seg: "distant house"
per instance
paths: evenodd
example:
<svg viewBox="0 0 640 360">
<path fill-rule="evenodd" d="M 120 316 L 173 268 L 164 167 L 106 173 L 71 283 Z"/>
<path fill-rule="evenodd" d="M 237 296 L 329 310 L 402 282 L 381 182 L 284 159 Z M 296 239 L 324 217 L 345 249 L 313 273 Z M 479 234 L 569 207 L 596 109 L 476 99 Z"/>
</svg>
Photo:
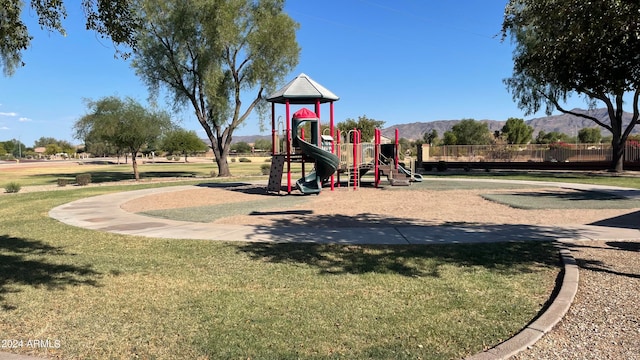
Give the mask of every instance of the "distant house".
<svg viewBox="0 0 640 360">
<path fill-rule="evenodd" d="M 34 150 L 34 151 L 36 154 L 37 158 L 41 159 L 45 157 L 46 148 L 44 147 L 36 147 Z"/>
</svg>

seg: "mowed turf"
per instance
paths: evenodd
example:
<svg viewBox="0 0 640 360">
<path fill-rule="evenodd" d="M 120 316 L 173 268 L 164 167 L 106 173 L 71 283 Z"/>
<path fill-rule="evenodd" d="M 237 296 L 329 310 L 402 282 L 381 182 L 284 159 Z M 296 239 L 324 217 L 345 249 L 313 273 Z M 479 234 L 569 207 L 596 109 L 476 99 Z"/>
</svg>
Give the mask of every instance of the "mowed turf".
<svg viewBox="0 0 640 360">
<path fill-rule="evenodd" d="M 158 358 L 162 359 L 207 358 L 394 358 L 452 359 L 475 353 L 510 337 L 534 318 L 549 297 L 559 271 L 556 251 L 550 243 L 523 243 L 429 246 L 365 246 L 241 243 L 152 239 L 104 233 L 71 227 L 48 218 L 47 213 L 52 207 L 83 197 L 132 188 L 106 186 L 65 191 L 4 195 L 0 197 L 0 215 L 3 220 L 0 235 L 0 333 L 8 339 L 57 339 L 61 347 L 50 349 L 18 348 L 9 351 L 66 358 Z"/>
<path fill-rule="evenodd" d="M 486 199 L 519 209 L 534 209 L 538 210 L 543 209 L 629 209 L 640 208 L 640 200 L 626 198 L 606 193 L 594 191 L 589 191 L 559 189 L 555 190 L 547 190 L 543 191 L 503 193 L 483 194 L 482 197 Z"/>
</svg>

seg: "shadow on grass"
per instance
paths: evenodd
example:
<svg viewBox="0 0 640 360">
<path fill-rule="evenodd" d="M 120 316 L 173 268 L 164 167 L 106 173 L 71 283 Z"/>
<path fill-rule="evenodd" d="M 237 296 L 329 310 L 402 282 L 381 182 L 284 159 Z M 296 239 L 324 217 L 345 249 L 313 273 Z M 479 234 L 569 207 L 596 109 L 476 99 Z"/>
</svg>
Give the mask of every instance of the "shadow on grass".
<svg viewBox="0 0 640 360">
<path fill-rule="evenodd" d="M 291 243 L 278 244 L 268 243 L 252 243 L 239 245 L 239 251 L 248 254 L 253 260 L 287 264 L 299 264 L 316 268 L 320 274 L 336 275 L 345 274 L 364 274 L 368 273 L 385 274 L 394 274 L 410 277 L 438 277 L 442 266 L 447 265 L 454 265 L 467 268 L 472 272 L 474 267 L 482 267 L 506 274 L 514 274 L 533 271 L 533 266 L 555 267 L 559 265 L 558 251 L 551 242 L 512 242 L 506 243 L 423 245 L 358 245 Z"/>
<path fill-rule="evenodd" d="M 315 215 L 303 216 L 297 215 L 277 220 L 270 226 L 256 226 L 255 236 L 259 237 L 266 235 L 283 241 L 276 243 L 252 242 L 238 245 L 238 251 L 247 254 L 254 260 L 277 263 L 302 264 L 316 268 L 323 274 L 393 273 L 405 276 L 438 276 L 440 267 L 445 264 L 455 264 L 470 267 L 478 266 L 511 273 L 531 271 L 531 265 L 557 266 L 559 253 L 552 243 L 559 237 L 576 236 L 573 230 L 554 229 L 522 225 L 475 224 L 418 225 L 410 219 L 387 217 L 371 214 L 360 214 L 355 216 L 333 215 Z M 402 245 L 367 245 L 375 241 L 374 237 L 396 231 L 415 236 L 416 240 L 410 245 L 406 242 Z"/>
<path fill-rule="evenodd" d="M 51 246 L 39 241 L 0 235 L 0 306 L 5 310 L 13 310 L 18 306 L 6 303 L 3 294 L 19 291 L 17 286 L 45 287 L 51 290 L 80 285 L 98 286 L 97 279 L 101 274 L 91 269 L 91 266 L 73 264 L 68 261 L 55 261 L 57 256 L 70 256 L 62 248 Z"/>
</svg>

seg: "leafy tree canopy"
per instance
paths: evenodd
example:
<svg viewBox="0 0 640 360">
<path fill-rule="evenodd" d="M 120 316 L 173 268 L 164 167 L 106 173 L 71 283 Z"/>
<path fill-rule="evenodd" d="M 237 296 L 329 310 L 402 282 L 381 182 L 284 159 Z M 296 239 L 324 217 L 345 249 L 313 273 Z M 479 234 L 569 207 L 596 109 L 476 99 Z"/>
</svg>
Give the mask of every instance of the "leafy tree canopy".
<svg viewBox="0 0 640 360">
<path fill-rule="evenodd" d="M 238 142 L 232 145 L 231 146 L 231 150 L 235 151 L 235 152 L 243 154 L 251 153 L 252 147 L 246 142 Z"/>
<path fill-rule="evenodd" d="M 602 129 L 598 128 L 593 127 L 595 128 L 585 128 L 581 129 L 578 133 L 578 138 L 581 143 L 598 143 L 602 140 L 601 130 Z"/>
<path fill-rule="evenodd" d="M 378 120 L 367 118 L 366 115 L 358 116 L 358 120 L 348 118 L 342 122 L 337 123 L 336 126 L 340 131 L 345 139 L 349 131 L 356 129 L 361 132 L 361 142 L 373 142 L 375 134 L 375 129 L 384 126 L 385 121 Z"/>
<path fill-rule="evenodd" d="M 562 112 L 589 119 L 612 133 L 613 157 L 612 170 L 621 171 L 624 152 L 624 143 L 639 119 L 638 99 L 640 94 L 640 62 L 638 56 L 640 49 L 640 2 L 627 0 L 590 1 L 576 0 L 510 0 L 506 6 L 502 30 L 503 37 L 511 36 L 516 45 L 513 55 L 514 65 L 512 77 L 504 80 L 518 105 L 528 115 L 536 112 L 544 106 L 548 115 L 555 109 Z M 590 107 L 595 107 L 598 101 L 604 103 L 608 109 L 610 123 L 605 123 L 592 116 L 563 109 L 561 105 L 572 94 L 579 94 L 587 99 Z M 623 127 L 622 118 L 625 95 L 632 97 L 633 119 L 629 125 Z"/>
<path fill-rule="evenodd" d="M 162 149 L 170 153 L 182 153 L 187 163 L 187 157 L 189 153 L 202 152 L 206 152 L 207 146 L 197 135 L 195 131 L 189 131 L 181 128 L 177 128 L 171 130 L 165 134 L 161 144 Z"/>
<path fill-rule="evenodd" d="M 506 140 L 509 144 L 525 144 L 529 143 L 532 139 L 532 135 L 534 130 L 532 126 L 527 125 L 523 119 L 517 118 L 509 118 L 501 130 L 503 136 L 505 136 Z"/>
<path fill-rule="evenodd" d="M 102 37 L 110 38 L 116 44 L 124 44 L 128 46 L 135 46 L 135 32 L 139 24 L 139 19 L 135 17 L 132 8 L 133 0 L 82 0 L 81 4 L 86 14 L 86 29 L 94 30 Z M 0 66 L 6 76 L 12 75 L 17 68 L 25 65 L 22 59 L 22 52 L 30 46 L 32 38 L 27 27 L 20 17 L 26 6 L 22 0 L 0 0 Z M 62 22 L 67 14 L 63 0 L 31 0 L 28 7 L 36 14 L 40 26 L 44 29 L 66 35 Z M 127 56 L 127 52 L 120 52 L 122 56 Z"/>
<path fill-rule="evenodd" d="M 443 144 L 446 145 L 456 145 L 457 143 L 457 138 L 455 134 L 452 131 L 448 130 L 450 131 L 445 131 L 445 133 L 443 135 Z"/>
<path fill-rule="evenodd" d="M 65 140 L 60 140 L 50 137 L 41 137 L 34 142 L 34 147 L 46 147 L 50 145 L 54 145 L 55 147 L 56 151 L 50 150 L 55 148 L 53 147 L 48 147 L 45 153 L 49 155 L 54 155 L 58 153 L 65 153 L 71 156 L 76 150 L 74 146 L 69 142 Z"/>
<path fill-rule="evenodd" d="M 438 133 L 436 129 L 431 129 L 433 130 L 424 133 L 423 136 L 423 141 L 428 144 L 431 145 L 437 145 L 435 144 L 438 138 Z"/>
<path fill-rule="evenodd" d="M 487 124 L 473 119 L 463 119 L 452 127 L 450 131 L 445 132 L 444 137 L 444 141 L 445 145 L 485 145 L 490 143 L 491 135 Z"/>
<path fill-rule="evenodd" d="M 284 0 L 195 0 L 184 2 L 171 3 L 164 0 L 140 0 L 139 17 L 144 19 L 135 48 L 133 65 L 137 73 L 146 83 L 153 94 L 158 94 L 161 87 L 167 88 L 176 107 L 190 105 L 212 145 L 218 168 L 218 176 L 231 176 L 226 159 L 229 153 L 234 131 L 244 122 L 252 111 L 264 104 L 263 96 L 265 91 L 272 91 L 297 64 L 300 50 L 295 35 L 298 25 L 283 10 Z M 249 98 L 248 102 L 243 105 L 243 100 Z"/>
<path fill-rule="evenodd" d="M 271 151 L 272 147 L 272 143 L 270 140 L 264 139 L 256 139 L 255 144 L 254 142 L 254 147 L 256 150 Z"/>
<path fill-rule="evenodd" d="M 26 146 L 20 141 L 16 139 L 11 139 L 11 140 L 0 142 L 0 147 L 4 149 L 4 151 L 0 150 L 0 155 L 6 154 L 10 154 L 15 157 L 19 157 L 24 154 L 26 150 Z"/>
<path fill-rule="evenodd" d="M 569 142 L 569 136 L 563 133 L 555 132 L 557 131 L 547 133 L 541 130 L 536 136 L 535 143 L 540 144 L 550 144 L 560 142 Z"/>
<path fill-rule="evenodd" d="M 139 181 L 139 175 L 136 158 L 143 146 L 156 141 L 162 133 L 171 127 L 171 120 L 167 112 L 148 110 L 132 98 L 121 99 L 113 96 L 103 98 L 97 101 L 87 100 L 88 114 L 79 119 L 74 125 L 76 132 L 76 137 L 83 140 L 88 138 L 94 141 L 109 143 L 120 149 L 125 150 L 131 153 L 133 168 L 135 179 Z"/>
</svg>

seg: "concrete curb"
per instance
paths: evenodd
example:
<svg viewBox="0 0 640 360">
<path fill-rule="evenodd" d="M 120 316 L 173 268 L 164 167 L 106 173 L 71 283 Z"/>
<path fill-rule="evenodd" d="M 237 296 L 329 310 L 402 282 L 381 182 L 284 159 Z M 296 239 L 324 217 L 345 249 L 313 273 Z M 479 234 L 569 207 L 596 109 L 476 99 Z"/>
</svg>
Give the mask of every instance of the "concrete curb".
<svg viewBox="0 0 640 360">
<path fill-rule="evenodd" d="M 573 301 L 578 289 L 579 276 L 578 267 L 575 260 L 567 248 L 561 246 L 559 251 L 564 270 L 563 278 L 558 292 L 547 309 L 538 317 L 516 335 L 492 348 L 464 359 L 467 360 L 492 360 L 507 359 L 529 348 L 547 333 L 551 331 L 556 324 L 562 319 L 569 309 Z"/>
</svg>

